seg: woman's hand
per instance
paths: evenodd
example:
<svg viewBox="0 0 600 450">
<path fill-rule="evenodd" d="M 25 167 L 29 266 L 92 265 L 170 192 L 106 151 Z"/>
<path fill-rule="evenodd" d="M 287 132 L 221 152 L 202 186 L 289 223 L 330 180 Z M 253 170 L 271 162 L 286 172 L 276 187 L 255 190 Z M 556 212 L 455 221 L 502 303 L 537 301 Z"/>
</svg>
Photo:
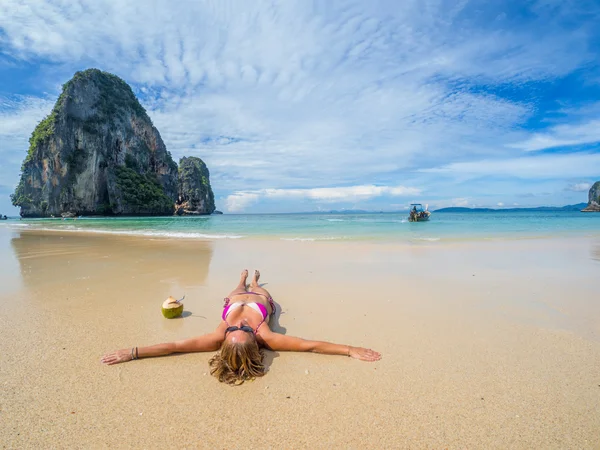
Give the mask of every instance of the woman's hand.
<svg viewBox="0 0 600 450">
<path fill-rule="evenodd" d="M 353 358 L 365 361 L 377 361 L 381 359 L 381 354 L 377 352 L 370 349 L 349 346 L 349 351 L 347 355 Z"/>
<path fill-rule="evenodd" d="M 131 349 L 122 349 L 115 352 L 107 354 L 102 357 L 101 362 L 108 365 L 119 364 L 117 363 L 127 362 L 132 360 L 132 353 Z"/>
</svg>

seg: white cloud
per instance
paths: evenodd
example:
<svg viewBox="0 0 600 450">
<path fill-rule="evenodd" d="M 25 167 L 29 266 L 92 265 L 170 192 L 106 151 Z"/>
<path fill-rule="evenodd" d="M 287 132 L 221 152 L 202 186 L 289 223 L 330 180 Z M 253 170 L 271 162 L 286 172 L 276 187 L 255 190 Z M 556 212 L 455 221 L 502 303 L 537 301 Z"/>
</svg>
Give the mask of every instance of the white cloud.
<svg viewBox="0 0 600 450">
<path fill-rule="evenodd" d="M 421 193 L 420 189 L 401 186 L 385 186 L 361 185 L 357 186 L 299 189 L 277 189 L 271 188 L 252 191 L 241 191 L 235 192 L 227 197 L 227 210 L 230 212 L 239 212 L 262 199 L 286 200 L 295 199 L 306 199 L 318 202 L 352 202 L 368 200 L 385 195 L 394 197 L 399 196 L 405 196 L 418 195 Z"/>
<path fill-rule="evenodd" d="M 295 189 L 265 189 L 261 191 L 266 197 L 272 198 L 301 197 L 315 200 L 334 201 L 342 200 L 343 201 L 353 201 L 372 198 L 384 195 L 396 196 L 417 195 L 421 192 L 419 189 L 400 186 L 393 187 L 368 185 L 360 186 L 337 187 L 329 188 Z"/>
<path fill-rule="evenodd" d="M 497 205 L 499 207 L 503 207 L 504 205 L 504 203 L 502 202 L 498 202 Z"/>
<path fill-rule="evenodd" d="M 588 192 L 591 186 L 591 183 L 583 182 L 581 183 L 577 183 L 569 185 L 566 189 L 567 190 L 577 192 Z"/>
<path fill-rule="evenodd" d="M 3 141 L 7 139 L 22 139 L 24 134 L 28 130 L 30 134 L 39 121 L 49 114 L 55 101 L 42 98 L 21 96 L 10 99 L 8 98 L 0 99 L 0 118 L 2 125 L 0 128 L 0 136 Z"/>
<path fill-rule="evenodd" d="M 468 198 L 456 198 L 454 199 L 452 199 L 449 206 L 460 207 L 468 207 L 470 203 Z"/>
<path fill-rule="evenodd" d="M 227 197 L 226 201 L 227 211 L 230 212 L 240 212 L 245 210 L 251 205 L 255 203 L 259 200 L 259 195 L 255 193 L 239 192 L 235 192 Z"/>
<path fill-rule="evenodd" d="M 178 96 L 170 97 L 159 104 L 149 106 L 151 115 L 173 155 L 195 154 L 205 159 L 217 184 L 233 189 L 245 189 L 257 183 L 274 187 L 303 187 L 326 182 L 335 185 L 364 181 L 371 182 L 385 181 L 379 177 L 409 168 L 424 156 L 428 158 L 447 157 L 453 150 L 460 154 L 481 152 L 480 148 L 462 137 L 472 134 L 472 129 L 485 123 L 486 130 L 503 130 L 503 136 L 511 135 L 504 128 L 525 114 L 526 109 L 489 97 L 477 98 L 469 94 L 456 94 L 453 98 L 444 100 L 442 92 L 432 87 L 426 92 L 418 92 L 419 87 L 396 86 L 384 97 L 403 98 L 403 102 L 380 102 L 373 92 L 357 92 L 350 96 L 329 86 L 316 83 L 309 96 L 296 101 L 287 112 L 275 89 L 256 87 L 257 94 L 246 94 L 236 98 L 222 94 L 198 94 L 182 98 Z M 440 106 L 434 117 L 429 117 L 431 104 Z M 227 139 L 212 139 L 213 136 L 227 136 Z M 458 115 L 464 116 L 459 122 L 453 119 Z M 328 96 L 339 97 L 336 101 Z"/>
</svg>

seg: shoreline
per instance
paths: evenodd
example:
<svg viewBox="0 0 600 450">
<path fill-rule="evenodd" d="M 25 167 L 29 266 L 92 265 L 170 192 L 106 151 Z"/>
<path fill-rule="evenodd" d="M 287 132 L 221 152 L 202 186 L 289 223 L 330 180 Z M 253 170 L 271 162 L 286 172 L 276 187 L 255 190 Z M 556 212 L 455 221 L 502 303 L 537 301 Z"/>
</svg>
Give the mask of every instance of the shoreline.
<svg viewBox="0 0 600 450">
<path fill-rule="evenodd" d="M 4 254 L 0 279 L 7 287 L 0 298 L 0 342 L 6 343 L 0 358 L 0 413 L 11 422 L 0 430 L 0 444 L 12 448 L 68 447 L 239 448 L 238 435 L 247 436 L 246 447 L 311 448 L 349 447 L 354 448 L 596 448 L 600 443 L 600 391 L 596 368 L 600 366 L 600 329 L 596 282 L 600 259 L 600 239 L 591 238 L 415 245 L 363 242 L 315 242 L 163 239 L 23 230 L 0 233 L 0 248 Z M 232 289 L 242 268 L 261 269 L 262 280 L 281 308 L 273 328 L 290 335 L 368 347 L 383 353 L 381 362 L 366 363 L 341 357 L 300 353 L 266 352 L 267 376 L 235 388 L 219 384 L 208 372 L 209 353 L 152 358 L 108 367 L 98 363 L 104 353 L 121 348 L 172 341 L 212 331 L 218 324 L 224 296 Z M 166 296 L 186 294 L 183 319 L 164 320 L 159 309 Z M 241 403 L 265 410 L 266 419 L 249 424 L 239 420 Z"/>
<path fill-rule="evenodd" d="M 129 237 L 138 239 L 198 241 L 209 241 L 230 240 L 268 242 L 315 242 L 376 244 L 385 245 L 415 245 L 431 243 L 435 245 L 490 242 L 535 241 L 539 240 L 600 239 L 600 231 L 593 231 L 583 232 L 576 230 L 568 230 L 560 233 L 524 234 L 497 233 L 493 236 L 467 236 L 417 237 L 403 236 L 397 237 L 364 235 L 366 236 L 305 236 L 291 237 L 284 235 L 246 235 L 234 234 L 230 235 L 205 233 L 192 231 L 188 232 L 176 231 L 166 232 L 147 230 L 117 230 L 83 229 L 45 228 L 30 227 L 29 223 L 17 223 L 10 227 L 3 227 L 8 232 L 18 233 L 22 232 L 33 233 L 44 233 L 87 236 L 99 236 Z"/>
<path fill-rule="evenodd" d="M 441 213 L 437 219 L 423 223 L 411 224 L 403 213 L 375 214 L 288 214 L 223 215 L 195 217 L 142 217 L 88 218 L 64 220 L 58 219 L 35 219 L 23 221 L 10 221 L 6 224 L 0 224 L 0 229 L 36 229 L 52 232 L 101 234 L 120 236 L 141 236 L 160 239 L 241 240 L 317 242 L 373 242 L 387 244 L 407 243 L 414 245 L 433 243 L 451 243 L 545 239 L 581 237 L 600 238 L 600 217 L 571 213 L 534 212 L 521 214 L 453 213 Z"/>
</svg>

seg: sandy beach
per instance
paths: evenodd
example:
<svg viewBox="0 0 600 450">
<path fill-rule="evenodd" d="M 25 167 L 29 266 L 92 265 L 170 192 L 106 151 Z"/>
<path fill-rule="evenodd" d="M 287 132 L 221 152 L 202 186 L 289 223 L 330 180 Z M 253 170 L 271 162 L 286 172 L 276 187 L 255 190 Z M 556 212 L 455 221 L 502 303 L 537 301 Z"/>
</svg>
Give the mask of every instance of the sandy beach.
<svg viewBox="0 0 600 450">
<path fill-rule="evenodd" d="M 260 239 L 208 241 L 176 239 L 167 240 L 69 233 L 2 230 L 0 234 L 1 265 L 0 324 L 0 447 L 5 448 L 367 448 L 600 449 L 600 306 L 597 281 L 600 268 L 600 242 L 596 238 L 546 239 L 411 244 L 352 242 L 291 242 Z M 105 366 L 99 362 L 103 354 L 116 349 L 172 341 L 212 331 L 218 325 L 223 297 L 233 288 L 243 268 L 262 270 L 262 280 L 282 309 L 273 328 L 286 334 L 371 348 L 384 354 L 380 362 L 367 363 L 339 356 L 267 352 L 268 373 L 264 378 L 233 388 L 219 383 L 207 372 L 211 353 L 179 355 Z M 169 296 L 185 295 L 185 313 L 182 319 L 166 320 L 160 314 L 160 304 Z"/>
</svg>

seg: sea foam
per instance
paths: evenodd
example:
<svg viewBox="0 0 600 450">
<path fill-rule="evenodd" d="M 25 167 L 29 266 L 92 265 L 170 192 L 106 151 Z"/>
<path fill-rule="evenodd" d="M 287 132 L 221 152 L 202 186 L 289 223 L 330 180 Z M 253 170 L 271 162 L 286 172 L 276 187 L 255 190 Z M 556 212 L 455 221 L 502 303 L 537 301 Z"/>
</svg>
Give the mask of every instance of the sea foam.
<svg viewBox="0 0 600 450">
<path fill-rule="evenodd" d="M 136 236 L 141 237 L 164 238 L 195 239 L 206 239 L 210 240 L 217 239 L 240 239 L 246 237 L 242 235 L 210 234 L 193 232 L 156 231 L 144 230 L 109 230 L 78 227 L 71 225 L 66 226 L 56 227 L 35 227 L 36 230 L 44 231 L 79 232 L 83 233 L 104 234 L 124 236 Z"/>
</svg>

